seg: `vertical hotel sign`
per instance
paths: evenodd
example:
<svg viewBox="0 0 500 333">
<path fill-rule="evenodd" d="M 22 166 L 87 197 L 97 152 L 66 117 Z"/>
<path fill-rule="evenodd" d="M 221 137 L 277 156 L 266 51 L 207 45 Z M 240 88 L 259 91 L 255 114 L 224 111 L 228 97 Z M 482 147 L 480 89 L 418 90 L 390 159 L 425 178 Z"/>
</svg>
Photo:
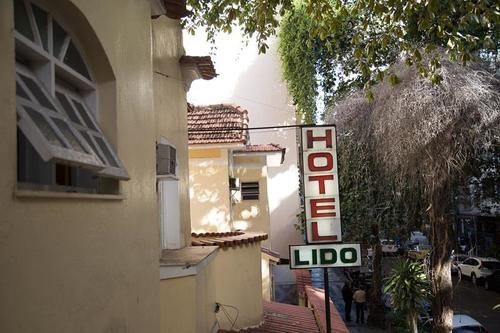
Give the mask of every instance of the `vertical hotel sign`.
<svg viewBox="0 0 500 333">
<path fill-rule="evenodd" d="M 336 142 L 336 131 L 335 126 L 316 126 L 312 127 L 302 127 L 301 137 L 303 156 L 303 172 L 307 241 L 307 243 L 325 243 L 340 242 L 342 238 L 339 199 L 338 170 L 337 165 Z"/>
</svg>

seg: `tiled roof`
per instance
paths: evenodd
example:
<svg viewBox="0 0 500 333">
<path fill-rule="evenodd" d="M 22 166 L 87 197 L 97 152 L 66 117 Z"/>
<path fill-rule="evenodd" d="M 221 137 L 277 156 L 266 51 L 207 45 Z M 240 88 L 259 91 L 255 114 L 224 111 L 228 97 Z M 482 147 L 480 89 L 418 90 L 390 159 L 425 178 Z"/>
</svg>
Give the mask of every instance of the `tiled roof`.
<svg viewBox="0 0 500 333">
<path fill-rule="evenodd" d="M 306 285 L 310 286 L 311 284 L 311 274 L 309 270 L 307 269 L 296 269 L 294 271 L 296 278 L 297 291 L 300 297 L 304 299 L 306 298 L 306 293 L 305 289 Z"/>
<path fill-rule="evenodd" d="M 286 150 L 287 149 L 282 147 L 278 144 L 271 143 L 269 144 L 263 144 L 247 145 L 244 149 L 240 149 L 234 151 L 236 152 L 281 152 Z"/>
<path fill-rule="evenodd" d="M 321 333 L 315 319 L 314 315 L 310 308 L 282 303 L 264 302 L 264 321 L 261 327 L 244 329 L 237 332 L 254 333 Z M 219 330 L 219 333 L 226 333 L 230 331 Z"/>
<path fill-rule="evenodd" d="M 191 12 L 186 9 L 186 0 L 164 0 L 164 2 L 166 10 L 166 16 L 167 16 L 173 19 L 179 19 L 183 17 L 188 16 Z"/>
<path fill-rule="evenodd" d="M 325 300 L 324 291 L 321 289 L 314 288 L 306 284 L 305 288 L 308 301 L 314 312 L 316 319 L 317 323 L 321 326 L 322 332 L 326 332 Z M 346 326 L 341 316 L 332 301 L 330 299 L 330 313 L 332 333 L 350 333 Z"/>
<path fill-rule="evenodd" d="M 218 246 L 222 248 L 235 247 L 240 245 L 258 242 L 265 240 L 269 237 L 266 233 L 244 232 L 238 232 L 220 232 L 198 233 L 192 233 L 192 246 Z"/>
<path fill-rule="evenodd" d="M 281 152 L 281 163 L 285 162 L 284 161 L 286 149 L 278 144 L 271 143 L 269 144 L 262 144 L 248 145 L 243 149 L 235 150 L 235 154 L 242 153 L 270 153 Z"/>
<path fill-rule="evenodd" d="M 214 65 L 210 56 L 189 56 L 183 55 L 179 61 L 181 65 L 185 64 L 190 65 L 195 65 L 200 73 L 202 79 L 207 80 L 214 79 L 217 75 L 215 70 Z"/>
<path fill-rule="evenodd" d="M 188 105 L 188 132 L 189 144 L 247 144 L 249 138 L 247 129 L 248 127 L 248 112 L 240 107 L 229 104 L 216 104 L 218 105 L 200 106 L 194 106 Z"/>
<path fill-rule="evenodd" d="M 280 258 L 280 253 L 271 250 L 265 247 L 261 247 L 261 252 L 266 254 L 275 259 L 275 261 L 279 262 Z"/>
</svg>

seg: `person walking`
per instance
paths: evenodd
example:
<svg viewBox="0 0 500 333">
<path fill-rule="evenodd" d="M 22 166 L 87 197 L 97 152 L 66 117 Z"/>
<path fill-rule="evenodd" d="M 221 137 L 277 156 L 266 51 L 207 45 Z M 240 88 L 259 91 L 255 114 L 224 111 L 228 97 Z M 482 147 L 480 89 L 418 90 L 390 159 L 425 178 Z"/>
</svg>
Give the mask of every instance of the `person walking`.
<svg viewBox="0 0 500 333">
<path fill-rule="evenodd" d="M 345 305 L 345 318 L 346 322 L 350 322 L 351 320 L 351 311 L 353 296 L 353 292 L 349 282 L 346 281 L 342 289 L 342 294 Z"/>
<path fill-rule="evenodd" d="M 354 301 L 356 305 L 356 323 L 362 322 L 361 323 L 362 325 L 364 322 L 364 308 L 366 301 L 366 292 L 362 289 L 364 288 L 360 287 L 354 292 L 353 297 Z"/>
</svg>

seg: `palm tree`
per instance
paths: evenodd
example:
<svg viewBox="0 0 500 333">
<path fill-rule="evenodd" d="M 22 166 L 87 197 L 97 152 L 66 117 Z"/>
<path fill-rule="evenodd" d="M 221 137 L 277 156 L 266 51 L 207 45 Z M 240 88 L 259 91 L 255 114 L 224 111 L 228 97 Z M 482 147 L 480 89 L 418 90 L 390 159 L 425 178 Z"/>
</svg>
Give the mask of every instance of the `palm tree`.
<svg viewBox="0 0 500 333">
<path fill-rule="evenodd" d="M 410 332 L 417 333 L 417 320 L 419 311 L 424 303 L 430 296 L 430 286 L 422 263 L 418 261 L 413 261 L 406 259 L 397 262 L 393 268 L 389 277 L 385 281 L 384 291 L 390 295 L 393 307 L 397 311 L 407 314 L 407 321 L 410 327 Z"/>
</svg>

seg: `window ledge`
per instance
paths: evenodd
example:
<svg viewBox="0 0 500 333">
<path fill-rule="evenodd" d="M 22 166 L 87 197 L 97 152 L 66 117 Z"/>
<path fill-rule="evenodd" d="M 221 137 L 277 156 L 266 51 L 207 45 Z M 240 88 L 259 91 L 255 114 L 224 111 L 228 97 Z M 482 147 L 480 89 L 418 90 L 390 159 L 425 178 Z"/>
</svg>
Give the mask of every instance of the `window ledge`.
<svg viewBox="0 0 500 333">
<path fill-rule="evenodd" d="M 180 179 L 175 175 L 158 175 L 156 176 L 157 180 L 172 180 L 177 181 Z"/>
<path fill-rule="evenodd" d="M 98 200 L 102 200 L 121 201 L 126 199 L 125 195 L 119 194 L 97 194 L 83 193 L 65 192 L 43 191 L 30 190 L 18 189 L 14 189 L 14 196 L 17 198 L 40 198 L 63 199 L 75 199 Z"/>
<path fill-rule="evenodd" d="M 160 280 L 196 275 L 204 269 L 216 256 L 218 250 L 218 246 L 197 246 L 195 247 L 189 246 L 176 250 L 163 250 L 160 259 Z"/>
</svg>

